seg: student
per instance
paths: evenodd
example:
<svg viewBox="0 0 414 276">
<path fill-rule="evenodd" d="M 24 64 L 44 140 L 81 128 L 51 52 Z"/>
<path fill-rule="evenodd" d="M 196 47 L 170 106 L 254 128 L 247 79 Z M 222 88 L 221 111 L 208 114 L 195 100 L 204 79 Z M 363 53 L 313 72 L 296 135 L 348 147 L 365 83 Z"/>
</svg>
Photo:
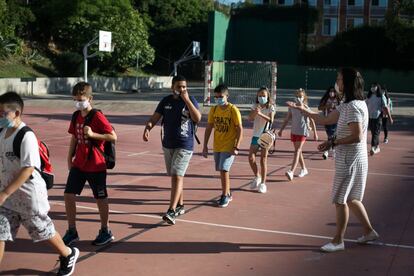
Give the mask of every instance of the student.
<svg viewBox="0 0 414 276">
<path fill-rule="evenodd" d="M 250 188 L 253 189 L 257 189 L 261 193 L 266 193 L 267 189 L 266 183 L 267 169 L 267 163 L 268 149 L 259 147 L 258 141 L 261 135 L 264 131 L 267 124 L 271 124 L 273 122 L 275 113 L 275 107 L 271 99 L 269 91 L 266 87 L 262 87 L 257 91 L 255 103 L 253 104 L 252 109 L 249 115 L 249 120 L 254 122 L 253 125 L 253 136 L 251 142 L 249 153 L 249 163 L 253 172 L 255 176 L 251 183 Z M 261 171 L 259 173 L 258 167 L 256 163 L 256 153 L 260 150 L 261 154 L 260 163 L 261 167 Z"/>
<path fill-rule="evenodd" d="M 294 156 L 292 164 L 290 169 L 285 174 L 290 182 L 293 179 L 295 170 L 299 161 L 302 168 L 297 177 L 303 177 L 307 175 L 308 171 L 305 165 L 304 158 L 303 159 L 302 149 L 307 137 L 309 134 L 309 122 L 314 132 L 314 139 L 318 141 L 318 137 L 314 121 L 306 116 L 302 114 L 302 112 L 296 109 L 289 107 L 288 112 L 282 126 L 279 131 L 278 135 L 281 137 L 284 129 L 288 123 L 290 119 L 292 119 L 291 136 L 291 140 L 294 146 Z M 308 105 L 308 101 L 306 93 L 304 89 L 301 88 L 295 92 L 295 101 L 298 106 L 304 105 L 305 109 L 309 109 Z"/>
<path fill-rule="evenodd" d="M 112 241 L 114 237 L 109 229 L 109 215 L 108 196 L 106 186 L 107 173 L 105 159 L 101 152 L 98 149 L 104 150 L 104 141 L 117 141 L 117 136 L 112 127 L 103 113 L 92 109 L 92 89 L 91 85 L 85 82 L 79 82 L 73 88 L 72 94 L 76 110 L 80 111 L 74 119 L 75 123 L 71 122 L 68 131 L 72 136 L 70 142 L 67 160 L 69 173 L 64 193 L 65 205 L 68 224 L 68 229 L 63 239 L 68 246 L 79 239 L 78 233 L 76 229 L 76 195 L 80 195 L 87 180 L 91 188 L 99 210 L 101 224 L 101 228 L 96 238 L 92 243 L 94 245 L 103 245 Z M 86 119 L 91 121 L 85 126 Z M 94 114 L 92 118 L 88 117 Z"/>
<path fill-rule="evenodd" d="M 205 131 L 203 151 L 202 155 L 206 158 L 208 157 L 208 143 L 211 133 L 214 127 L 214 142 L 213 147 L 215 166 L 216 171 L 220 171 L 222 190 L 222 194 L 218 202 L 218 207 L 227 207 L 229 203 L 232 199 L 232 195 L 230 189 L 230 177 L 229 175 L 230 169 L 236 155 L 238 155 L 241 141 L 243 134 L 241 115 L 237 107 L 229 102 L 228 103 L 229 92 L 227 86 L 221 84 L 214 89 L 215 99 L 217 105 L 211 108 L 208 115 L 208 123 Z"/>
<path fill-rule="evenodd" d="M 169 224 L 175 224 L 176 217 L 185 213 L 183 198 L 183 185 L 184 177 L 193 153 L 195 130 L 195 126 L 201 119 L 201 114 L 198 108 L 198 104 L 195 98 L 189 95 L 187 88 L 187 80 L 182 76 L 175 76 L 172 80 L 172 94 L 163 98 L 158 105 L 154 113 L 145 126 L 143 135 L 143 139 L 146 143 L 149 138 L 149 132 L 157 123 L 162 117 L 163 132 L 162 143 L 167 174 L 171 176 L 171 194 L 169 207 L 162 219 Z"/>
<path fill-rule="evenodd" d="M 386 106 L 387 101 L 379 84 L 377 83 L 373 83 L 369 92 L 367 96 L 366 103 L 368 108 L 369 116 L 369 128 L 371 132 L 371 146 L 370 155 L 378 154 L 380 151 L 379 143 L 379 139 L 381 128 L 382 118 L 380 114 L 390 116 L 389 110 Z"/>
<path fill-rule="evenodd" d="M 6 241 L 13 241 L 21 224 L 28 230 L 30 236 L 34 242 L 46 241 L 60 256 L 60 268 L 57 275 L 71 275 L 74 271 L 76 261 L 79 255 L 79 250 L 74 247 L 66 247 L 61 237 L 55 230 L 54 225 L 48 214 L 50 208 L 47 195 L 46 184 L 40 174 L 35 168 L 40 168 L 41 163 L 40 159 L 38 142 L 33 132 L 31 131 L 26 132 L 22 140 L 20 148 L 20 158 L 15 155 L 13 148 L 13 142 L 16 135 L 25 125 L 22 119 L 24 104 L 22 99 L 16 92 L 8 92 L 0 96 L 0 128 L 2 129 L 0 133 L 0 183 L 0 264 L 3 257 Z"/>
<path fill-rule="evenodd" d="M 332 86 L 327 89 L 319 104 L 318 109 L 319 110 L 323 112 L 323 116 L 327 117 L 340 103 L 340 99 L 339 95 L 335 90 L 333 86 Z M 331 124 L 333 125 L 325 125 L 325 128 L 328 139 L 332 139 L 335 133 L 337 125 L 335 124 Z M 324 151 L 323 156 L 322 154 L 323 159 L 327 159 L 329 155 L 329 151 L 327 150 L 328 151 Z"/>
<path fill-rule="evenodd" d="M 392 112 L 393 106 L 392 101 L 386 88 L 384 88 L 383 92 L 386 99 L 385 107 L 383 108 L 382 125 L 383 130 L 384 134 L 384 142 L 386 145 L 389 141 L 388 130 L 388 119 L 392 125 L 393 123 L 393 119 L 391 114 Z M 383 109 L 388 109 L 388 115 L 386 114 L 387 112 Z"/>
</svg>

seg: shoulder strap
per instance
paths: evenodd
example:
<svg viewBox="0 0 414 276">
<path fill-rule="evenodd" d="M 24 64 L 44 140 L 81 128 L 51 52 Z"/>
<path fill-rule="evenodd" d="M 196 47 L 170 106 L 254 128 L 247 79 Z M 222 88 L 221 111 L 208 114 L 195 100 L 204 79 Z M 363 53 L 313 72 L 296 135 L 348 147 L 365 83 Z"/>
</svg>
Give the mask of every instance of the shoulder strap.
<svg viewBox="0 0 414 276">
<path fill-rule="evenodd" d="M 72 114 L 71 123 L 73 126 L 76 126 L 76 122 L 77 118 L 80 113 L 80 111 L 78 110 L 76 111 Z"/>
<path fill-rule="evenodd" d="M 101 110 L 96 109 L 92 109 L 87 115 L 85 118 L 84 126 L 85 125 L 90 125 L 91 122 L 93 118 L 97 112 L 101 112 Z"/>
<path fill-rule="evenodd" d="M 33 132 L 33 131 L 30 127 L 26 126 L 25 126 L 19 130 L 16 135 L 13 141 L 13 151 L 16 157 L 17 156 L 20 160 L 20 149 L 22 141 L 26 133 L 30 131 Z"/>
</svg>

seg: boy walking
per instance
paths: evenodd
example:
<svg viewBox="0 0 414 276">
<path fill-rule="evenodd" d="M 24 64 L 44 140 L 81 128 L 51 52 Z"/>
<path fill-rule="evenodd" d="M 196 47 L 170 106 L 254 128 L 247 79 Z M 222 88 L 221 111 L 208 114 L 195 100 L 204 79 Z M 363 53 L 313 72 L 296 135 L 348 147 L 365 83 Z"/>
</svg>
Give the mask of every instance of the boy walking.
<svg viewBox="0 0 414 276">
<path fill-rule="evenodd" d="M 23 112 L 24 104 L 22 98 L 16 93 L 12 92 L 8 92 L 0 96 L 0 189 L 0 264 L 3 257 L 6 241 L 13 241 L 21 224 L 26 228 L 34 242 L 46 241 L 60 256 L 60 268 L 57 275 L 71 275 L 74 270 L 76 261 L 79 255 L 79 249 L 72 247 L 66 247 L 61 237 L 55 230 L 54 225 L 48 214 L 50 208 L 47 195 L 46 184 L 40 174 L 35 168 L 40 168 L 41 163 L 40 159 L 38 142 L 33 132 L 29 130 L 25 133 L 20 146 L 20 156 L 16 155 L 13 149 L 13 142 L 17 134 L 25 125 L 21 118 Z"/>
<path fill-rule="evenodd" d="M 206 159 L 208 156 L 208 143 L 213 127 L 214 129 L 214 143 L 213 147 L 215 166 L 216 171 L 220 171 L 221 182 L 222 186 L 222 194 L 218 202 L 218 207 L 227 207 L 232 198 L 230 187 L 230 180 L 229 171 L 236 155 L 238 155 L 243 131 L 241 118 L 241 114 L 236 106 L 228 102 L 229 92 L 227 86 L 222 84 L 217 86 L 214 90 L 216 105 L 210 109 L 208 117 L 208 123 L 205 132 L 203 151 L 203 155 Z"/>
<path fill-rule="evenodd" d="M 105 159 L 102 153 L 104 150 L 104 141 L 109 141 L 113 142 L 117 140 L 116 134 L 107 119 L 102 112 L 92 109 L 92 89 L 91 85 L 85 82 L 79 82 L 74 87 L 72 92 L 75 108 L 79 111 L 74 113 L 68 132 L 72 135 L 69 148 L 67 160 L 69 173 L 64 194 L 66 212 L 68 224 L 68 229 L 63 239 L 65 244 L 69 245 L 80 239 L 76 227 L 76 195 L 80 195 L 87 180 L 92 190 L 98 206 L 101 223 L 101 228 L 96 238 L 92 243 L 94 245 L 103 245 L 112 241 L 114 237 L 109 229 L 109 210 L 106 185 L 106 179 L 107 175 Z"/>
<path fill-rule="evenodd" d="M 162 219 L 173 226 L 176 217 L 185 213 L 183 198 L 183 180 L 191 158 L 193 153 L 195 130 L 195 124 L 201 121 L 201 116 L 196 99 L 188 93 L 186 79 L 182 76 L 175 76 L 172 80 L 172 94 L 163 98 L 158 105 L 154 113 L 146 124 L 143 135 L 143 139 L 146 143 L 149 138 L 149 132 L 157 123 L 162 118 L 163 135 L 162 139 L 162 143 L 167 174 L 171 176 L 171 194 L 169 207 Z"/>
</svg>

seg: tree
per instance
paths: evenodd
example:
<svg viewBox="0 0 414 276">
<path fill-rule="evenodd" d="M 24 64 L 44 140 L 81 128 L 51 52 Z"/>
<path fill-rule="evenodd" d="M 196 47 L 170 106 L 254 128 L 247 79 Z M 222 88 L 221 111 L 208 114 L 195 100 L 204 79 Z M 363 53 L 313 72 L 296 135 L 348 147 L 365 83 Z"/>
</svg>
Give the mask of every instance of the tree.
<svg viewBox="0 0 414 276">
<path fill-rule="evenodd" d="M 99 53 L 102 60 L 101 65 L 105 68 L 115 70 L 121 70 L 133 65 L 136 60 L 137 52 L 140 52 L 140 62 L 142 65 L 151 64 L 154 59 L 154 51 L 148 42 L 148 31 L 142 17 L 138 11 L 134 10 L 129 0 L 102 0 L 98 1 L 90 0 L 75 0 L 71 1 L 57 0 L 38 1 L 35 11 L 39 19 L 37 28 L 39 37 L 45 38 L 48 42 L 54 42 L 60 51 L 69 51 L 81 53 L 84 45 L 98 35 L 99 30 L 112 31 L 112 42 L 116 45 L 113 53 Z M 93 45 L 89 51 L 92 52 L 97 50 L 97 46 Z"/>
</svg>

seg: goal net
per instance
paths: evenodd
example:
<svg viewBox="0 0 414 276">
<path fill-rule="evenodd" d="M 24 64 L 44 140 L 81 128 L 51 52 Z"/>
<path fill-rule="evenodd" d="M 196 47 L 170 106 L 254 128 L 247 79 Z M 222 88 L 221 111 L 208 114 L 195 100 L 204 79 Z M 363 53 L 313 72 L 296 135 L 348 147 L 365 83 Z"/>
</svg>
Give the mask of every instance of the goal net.
<svg viewBox="0 0 414 276">
<path fill-rule="evenodd" d="M 229 101 L 235 104 L 250 104 L 254 103 L 257 92 L 259 88 L 264 86 L 268 88 L 275 103 L 276 97 L 277 69 L 277 63 L 269 61 L 206 61 L 205 78 L 204 101 L 205 105 L 209 105 L 214 102 L 214 88 L 220 84 L 225 84 L 229 89 L 230 94 Z"/>
</svg>

